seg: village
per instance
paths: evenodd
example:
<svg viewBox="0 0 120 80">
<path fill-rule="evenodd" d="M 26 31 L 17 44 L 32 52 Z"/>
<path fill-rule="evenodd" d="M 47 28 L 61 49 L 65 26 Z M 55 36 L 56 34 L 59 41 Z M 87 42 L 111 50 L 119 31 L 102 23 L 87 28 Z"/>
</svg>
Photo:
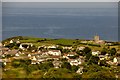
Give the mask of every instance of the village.
<svg viewBox="0 0 120 80">
<path fill-rule="evenodd" d="M 93 50 L 87 46 L 75 46 L 77 47 L 69 46 L 54 45 L 43 45 L 36 47 L 35 47 L 33 43 L 21 43 L 19 39 L 16 40 L 14 39 L 11 40 L 9 40 L 9 42 L 2 44 L 4 43 L 0 43 L 0 53 L 1 57 L 0 62 L 3 63 L 2 65 L 6 66 L 14 60 L 24 59 L 28 59 L 31 60 L 31 63 L 29 64 L 34 65 L 41 64 L 48 61 L 51 61 L 55 69 L 60 68 L 62 67 L 60 66 L 64 63 L 62 62 L 66 62 L 70 64 L 70 66 L 78 66 L 78 70 L 77 68 L 76 73 L 81 75 L 82 74 L 85 72 L 83 71 L 84 67 L 83 64 L 87 64 L 86 62 L 92 61 L 88 64 L 94 63 L 100 66 L 106 66 L 107 64 L 107 68 L 109 66 L 119 66 L 120 64 L 120 50 L 118 47 L 117 49 L 115 48 L 109 49 L 110 53 L 106 52 L 108 51 L 101 50 L 103 51 L 97 50 Z M 101 40 L 99 40 L 99 36 L 95 36 L 94 40 L 93 41 L 97 44 L 104 45 L 109 44 L 107 45 L 112 45 L 112 43 L 106 43 L 105 41 Z M 9 47 L 6 47 L 6 44 L 14 44 L 12 43 L 19 44 L 18 48 L 17 49 L 15 48 L 10 49 Z M 9 70 L 10 69 L 4 68 L 3 71 Z M 120 74 L 117 74 L 117 77 L 120 77 Z M 91 56 L 94 57 L 93 60 L 92 60 Z M 86 41 L 83 41 L 83 43 L 86 43 Z M 103 64 L 102 61 L 105 61 Z M 88 42 L 92 42 L 92 39 L 91 41 Z M 88 56 L 87 54 L 89 54 L 89 56 Z M 87 58 L 86 58 L 87 56 L 89 57 Z"/>
</svg>

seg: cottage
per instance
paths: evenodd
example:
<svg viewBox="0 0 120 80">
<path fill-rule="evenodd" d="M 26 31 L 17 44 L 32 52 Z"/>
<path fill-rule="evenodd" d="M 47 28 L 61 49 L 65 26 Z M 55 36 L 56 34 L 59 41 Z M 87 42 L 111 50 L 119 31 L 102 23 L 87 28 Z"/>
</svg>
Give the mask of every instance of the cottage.
<svg viewBox="0 0 120 80">
<path fill-rule="evenodd" d="M 23 43 L 21 44 L 20 44 L 19 48 L 23 50 L 28 49 L 30 45 L 31 48 L 33 45 L 32 43 Z"/>
<path fill-rule="evenodd" d="M 63 58 L 69 59 L 69 58 L 66 53 L 65 55 L 64 53 Z"/>
<path fill-rule="evenodd" d="M 10 40 L 10 43 L 14 43 L 14 41 L 12 40 Z"/>
<path fill-rule="evenodd" d="M 78 54 L 74 52 L 71 52 L 67 54 L 68 58 L 70 56 L 74 56 Z"/>
<path fill-rule="evenodd" d="M 120 57 L 116 57 L 113 59 L 113 63 L 116 65 L 120 65 Z"/>
<path fill-rule="evenodd" d="M 54 61 L 52 62 L 55 68 L 60 68 L 62 63 L 61 61 Z"/>
<path fill-rule="evenodd" d="M 58 47 L 56 45 L 52 45 L 47 47 L 48 49 L 52 48 L 50 49 L 56 49 Z"/>
<path fill-rule="evenodd" d="M 81 60 L 79 59 L 70 59 L 67 61 L 71 64 L 70 65 L 74 66 L 73 65 L 77 66 L 81 64 Z"/>
<path fill-rule="evenodd" d="M 101 53 L 98 51 L 93 51 L 92 54 L 93 56 L 97 56 Z"/>
<path fill-rule="evenodd" d="M 100 55 L 98 56 L 100 60 L 104 60 L 105 59 L 105 55 Z"/>
<path fill-rule="evenodd" d="M 84 47 L 77 47 L 78 50 L 84 50 L 86 48 Z"/>
<path fill-rule="evenodd" d="M 64 48 L 63 46 L 63 49 L 67 49 L 71 50 L 72 48 L 73 47 L 69 47 L 65 46 Z"/>
<path fill-rule="evenodd" d="M 49 50 L 48 53 L 49 55 L 60 56 L 61 56 L 61 51 L 59 50 Z"/>
<path fill-rule="evenodd" d="M 83 67 L 80 67 L 76 72 L 76 73 L 81 74 L 83 73 Z"/>
</svg>

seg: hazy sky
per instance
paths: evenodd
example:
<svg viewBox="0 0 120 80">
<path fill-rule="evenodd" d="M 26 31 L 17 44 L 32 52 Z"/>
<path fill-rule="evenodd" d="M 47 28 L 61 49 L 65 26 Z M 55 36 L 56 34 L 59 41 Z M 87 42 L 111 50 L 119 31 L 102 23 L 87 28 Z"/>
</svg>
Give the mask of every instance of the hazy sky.
<svg viewBox="0 0 120 80">
<path fill-rule="evenodd" d="M 1 0 L 4 2 L 116 2 L 120 1 L 120 0 Z"/>
<path fill-rule="evenodd" d="M 117 8 L 118 7 L 118 3 L 116 2 L 71 2 L 73 3 L 69 2 L 4 2 L 3 5 L 3 7 L 12 7 L 16 8 L 14 7 L 20 8 L 18 7 L 27 8 Z"/>
</svg>

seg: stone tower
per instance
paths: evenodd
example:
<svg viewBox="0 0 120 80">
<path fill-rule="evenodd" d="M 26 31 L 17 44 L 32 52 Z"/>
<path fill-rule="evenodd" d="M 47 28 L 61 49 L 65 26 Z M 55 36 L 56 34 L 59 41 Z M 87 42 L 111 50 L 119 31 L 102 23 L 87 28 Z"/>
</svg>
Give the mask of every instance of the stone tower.
<svg viewBox="0 0 120 80">
<path fill-rule="evenodd" d="M 94 35 L 94 41 L 97 42 L 100 40 L 100 37 L 96 35 L 95 37 Z"/>
</svg>

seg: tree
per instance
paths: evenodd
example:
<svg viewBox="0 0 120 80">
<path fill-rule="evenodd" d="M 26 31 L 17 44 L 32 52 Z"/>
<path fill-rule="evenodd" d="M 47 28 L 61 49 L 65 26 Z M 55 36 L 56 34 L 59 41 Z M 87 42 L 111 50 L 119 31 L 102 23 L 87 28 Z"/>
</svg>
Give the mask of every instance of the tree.
<svg viewBox="0 0 120 80">
<path fill-rule="evenodd" d="M 91 65 L 87 66 L 89 65 L 83 67 L 85 68 L 83 69 L 84 73 L 82 74 L 82 78 L 93 78 L 97 79 L 106 80 L 110 78 L 115 78 L 115 74 L 111 71 L 110 72 L 110 68 L 104 67 L 98 66 L 100 65 L 93 64 Z"/>
<path fill-rule="evenodd" d="M 65 68 L 71 70 L 71 66 L 69 62 L 63 62 L 61 66 L 63 68 Z"/>
<path fill-rule="evenodd" d="M 88 62 L 88 64 L 98 64 L 99 58 L 98 56 L 91 56 L 91 57 Z"/>
<path fill-rule="evenodd" d="M 84 56 L 84 52 L 81 50 L 77 50 L 76 53 L 81 56 Z"/>
<path fill-rule="evenodd" d="M 88 47 L 84 47 L 86 48 L 82 51 L 85 53 L 85 61 L 87 62 L 90 58 L 92 56 L 91 49 Z"/>
<path fill-rule="evenodd" d="M 91 59 L 92 53 L 90 52 L 85 55 L 85 60 L 86 62 L 89 61 L 90 57 Z"/>
<path fill-rule="evenodd" d="M 40 70 L 47 71 L 51 68 L 54 67 L 52 63 L 53 62 L 45 62 L 43 63 L 38 65 Z"/>
<path fill-rule="evenodd" d="M 101 51 L 101 55 L 105 55 L 108 51 L 107 48 L 103 48 Z"/>
<path fill-rule="evenodd" d="M 110 65 L 106 63 L 106 60 L 101 60 L 99 65 L 101 66 L 110 67 Z"/>
<path fill-rule="evenodd" d="M 92 52 L 90 51 L 92 50 L 88 47 L 85 47 L 83 51 L 85 54 Z"/>
<path fill-rule="evenodd" d="M 50 68 L 52 69 L 48 69 L 50 70 L 44 74 L 43 77 L 43 78 L 47 78 L 53 80 L 55 80 L 61 78 L 73 78 L 74 74 L 67 69 L 65 68 L 56 68 L 58 69 L 54 68 Z"/>
<path fill-rule="evenodd" d="M 111 56 L 115 55 L 117 51 L 115 50 L 117 49 L 114 48 L 110 49 L 110 54 Z"/>
<path fill-rule="evenodd" d="M 79 67 L 74 65 L 72 66 L 71 67 L 72 72 L 76 72 L 77 71 Z"/>
</svg>

